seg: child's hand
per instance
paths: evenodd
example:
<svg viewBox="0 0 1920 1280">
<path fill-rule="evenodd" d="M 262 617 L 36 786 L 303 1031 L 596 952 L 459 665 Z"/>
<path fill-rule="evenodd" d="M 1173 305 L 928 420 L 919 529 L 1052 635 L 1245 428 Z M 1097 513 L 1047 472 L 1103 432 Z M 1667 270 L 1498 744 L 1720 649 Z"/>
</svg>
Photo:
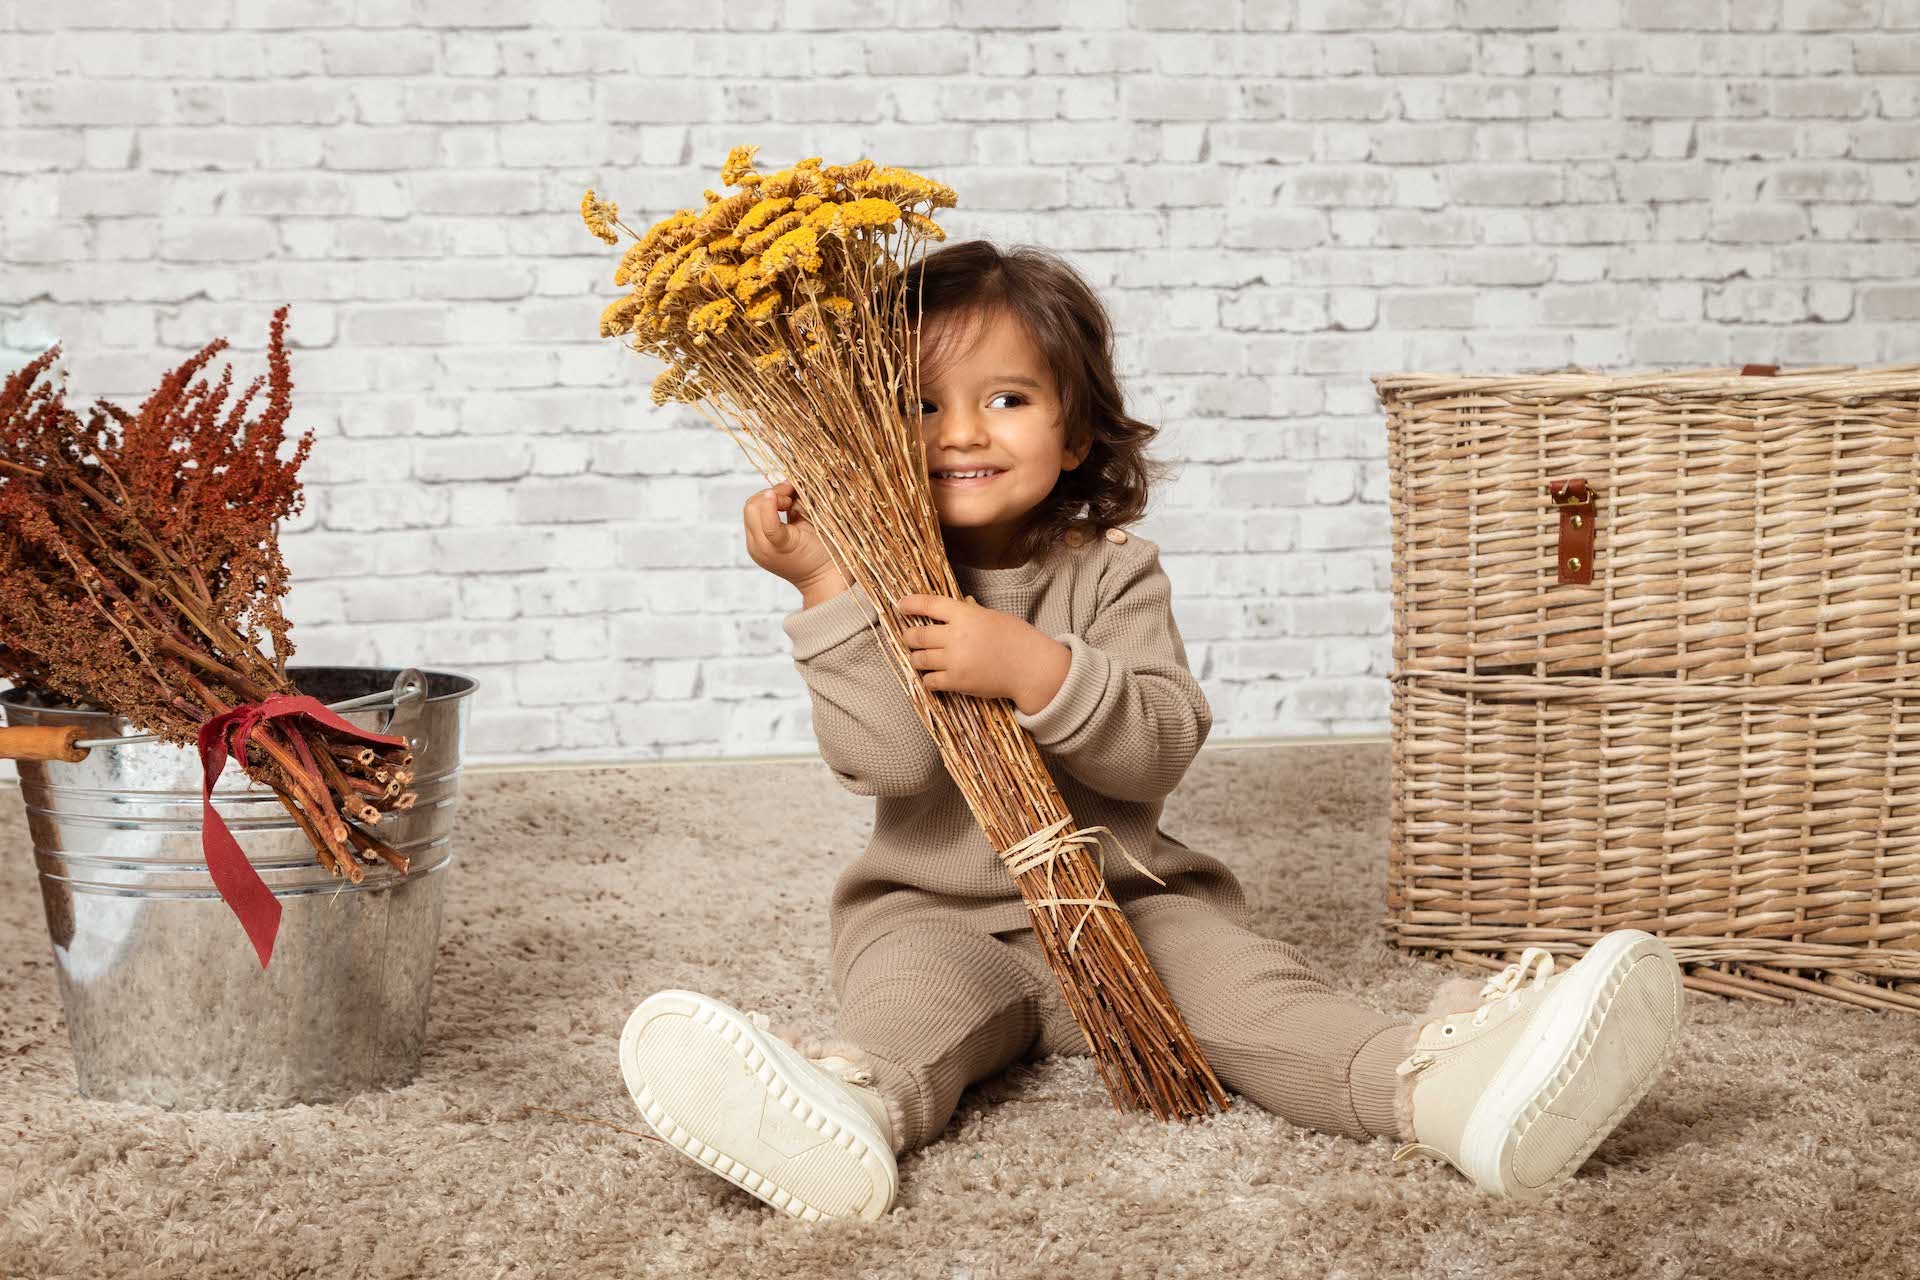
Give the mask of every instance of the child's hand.
<svg viewBox="0 0 1920 1280">
<path fill-rule="evenodd" d="M 784 480 L 773 487 L 756 492 L 746 503 L 743 514 L 750 557 L 760 566 L 788 580 L 804 592 L 815 590 L 826 596 L 847 589 L 845 580 L 807 514 L 804 501 L 791 481 Z M 788 519 L 782 523 L 778 513 L 785 511 Z"/>
<path fill-rule="evenodd" d="M 907 625 L 903 636 L 912 666 L 924 673 L 919 679 L 924 689 L 958 692 L 986 698 L 1010 698 L 1026 714 L 1034 714 L 1049 703 L 1062 685 L 1071 663 L 1071 650 L 1019 618 L 975 603 L 938 595 L 918 593 L 901 597 L 894 603 L 903 617 L 920 616 L 934 621 Z"/>
</svg>

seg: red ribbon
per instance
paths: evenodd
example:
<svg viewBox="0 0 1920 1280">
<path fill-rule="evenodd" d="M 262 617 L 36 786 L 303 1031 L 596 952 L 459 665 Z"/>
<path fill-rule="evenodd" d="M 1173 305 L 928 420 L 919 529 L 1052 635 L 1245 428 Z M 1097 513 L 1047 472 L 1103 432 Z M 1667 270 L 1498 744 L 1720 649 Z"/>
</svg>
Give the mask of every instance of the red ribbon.
<svg viewBox="0 0 1920 1280">
<path fill-rule="evenodd" d="M 281 905 L 239 847 L 211 800 L 212 789 L 226 762 L 230 742 L 235 759 L 244 763 L 250 735 L 261 722 L 288 716 L 305 716 L 364 743 L 407 747 L 406 738 L 369 733 L 347 722 L 310 695 L 273 695 L 259 703 L 241 704 L 206 721 L 198 731 L 198 746 L 203 768 L 203 853 L 211 876 L 221 896 L 240 921 L 253 944 L 263 969 L 267 968 L 280 921 Z M 289 735 L 307 770 L 318 769 L 303 737 Z"/>
</svg>

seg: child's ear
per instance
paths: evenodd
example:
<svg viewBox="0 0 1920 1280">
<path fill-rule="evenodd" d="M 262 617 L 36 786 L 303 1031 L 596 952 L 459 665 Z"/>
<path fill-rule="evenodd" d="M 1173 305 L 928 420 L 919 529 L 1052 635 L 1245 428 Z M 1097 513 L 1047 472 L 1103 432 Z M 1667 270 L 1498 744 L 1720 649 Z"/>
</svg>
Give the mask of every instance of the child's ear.
<svg viewBox="0 0 1920 1280">
<path fill-rule="evenodd" d="M 1070 471 L 1082 463 L 1090 452 L 1092 441 L 1090 435 L 1075 445 L 1069 447 L 1061 469 Z"/>
</svg>

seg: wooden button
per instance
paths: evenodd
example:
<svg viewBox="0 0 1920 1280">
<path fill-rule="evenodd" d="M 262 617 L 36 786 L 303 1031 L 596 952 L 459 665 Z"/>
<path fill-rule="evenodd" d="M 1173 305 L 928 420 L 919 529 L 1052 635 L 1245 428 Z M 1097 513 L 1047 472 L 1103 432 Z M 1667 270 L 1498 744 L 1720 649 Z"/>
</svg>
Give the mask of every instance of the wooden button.
<svg viewBox="0 0 1920 1280">
<path fill-rule="evenodd" d="M 1105 533 L 1106 538 L 1111 542 L 1117 544 L 1124 544 L 1128 539 L 1127 533 L 1118 528 L 1108 528 Z"/>
</svg>

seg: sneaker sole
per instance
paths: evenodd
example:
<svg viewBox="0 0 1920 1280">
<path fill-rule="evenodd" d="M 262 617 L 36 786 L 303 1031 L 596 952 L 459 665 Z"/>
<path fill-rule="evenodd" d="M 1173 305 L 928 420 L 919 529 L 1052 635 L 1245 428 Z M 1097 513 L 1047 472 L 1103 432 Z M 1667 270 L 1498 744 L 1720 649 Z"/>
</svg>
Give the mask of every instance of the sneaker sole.
<svg viewBox="0 0 1920 1280">
<path fill-rule="evenodd" d="M 1679 966 L 1664 941 L 1639 929 L 1608 932 L 1553 988 L 1506 1067 L 1495 1077 L 1469 1117 L 1461 1142 L 1463 1170 L 1489 1192 L 1523 1200 L 1538 1199 L 1574 1172 L 1649 1090 L 1673 1054 L 1684 1019 L 1684 993 Z"/>
<path fill-rule="evenodd" d="M 620 1058 L 625 1084 L 647 1125 L 682 1153 L 775 1208 L 806 1221 L 879 1218 L 890 1206 L 898 1186 L 890 1150 L 884 1154 L 850 1121 L 841 1101 L 825 1095 L 819 1081 L 804 1077 L 753 1023 L 731 1008 L 694 992 L 675 990 L 651 995 L 632 1012 L 621 1035 Z"/>
</svg>

